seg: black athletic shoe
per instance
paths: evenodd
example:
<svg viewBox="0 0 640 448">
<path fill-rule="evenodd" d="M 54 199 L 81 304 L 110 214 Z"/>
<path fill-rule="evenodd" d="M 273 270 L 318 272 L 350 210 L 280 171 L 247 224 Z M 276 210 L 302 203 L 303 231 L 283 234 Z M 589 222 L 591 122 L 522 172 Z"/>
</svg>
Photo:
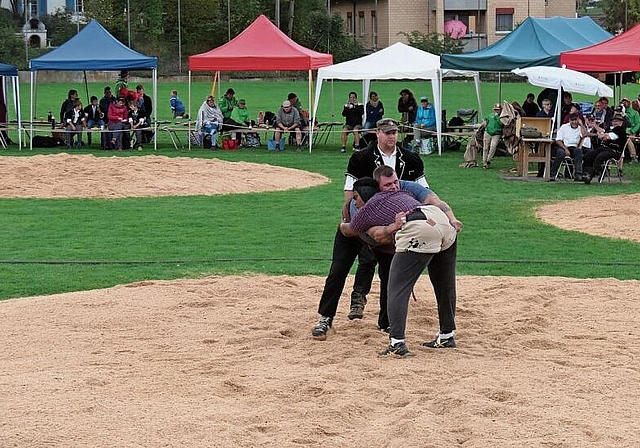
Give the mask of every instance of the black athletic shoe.
<svg viewBox="0 0 640 448">
<path fill-rule="evenodd" d="M 349 320 L 358 319 L 362 319 L 363 317 L 364 309 L 367 301 L 365 296 L 360 293 L 354 292 L 352 293 L 350 311 L 347 317 Z"/>
<path fill-rule="evenodd" d="M 321 316 L 318 322 L 312 331 L 312 337 L 317 340 L 325 340 L 328 334 L 332 329 L 332 323 L 333 317 Z"/>
<path fill-rule="evenodd" d="M 454 337 L 452 336 L 448 338 L 442 338 L 439 333 L 436 338 L 432 341 L 425 342 L 421 344 L 423 347 L 430 348 L 455 348 L 456 346 Z"/>
<path fill-rule="evenodd" d="M 395 344 L 391 344 L 385 349 L 377 353 L 379 357 L 384 357 L 392 355 L 403 358 L 406 357 L 415 356 L 408 348 L 404 342 L 400 342 Z"/>
</svg>

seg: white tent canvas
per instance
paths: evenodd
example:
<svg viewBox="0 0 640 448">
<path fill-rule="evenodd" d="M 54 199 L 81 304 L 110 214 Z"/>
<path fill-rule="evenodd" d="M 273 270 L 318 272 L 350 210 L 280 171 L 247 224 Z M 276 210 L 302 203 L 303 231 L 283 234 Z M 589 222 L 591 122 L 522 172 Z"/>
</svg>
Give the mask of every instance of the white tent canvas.
<svg viewBox="0 0 640 448">
<path fill-rule="evenodd" d="M 442 75 L 440 68 L 440 57 L 412 47 L 402 43 L 397 43 L 375 53 L 359 58 L 319 69 L 312 113 L 312 122 L 315 122 L 322 85 L 324 80 L 363 80 L 363 98 L 368 98 L 369 85 L 371 80 L 409 79 L 414 80 L 432 80 L 433 103 L 436 114 L 437 133 L 439 153 L 441 153 L 442 143 L 442 125 L 441 121 L 442 113 L 441 83 Z M 313 134 L 312 129 L 310 141 L 311 145 Z M 476 84 L 479 82 L 476 75 Z"/>
<path fill-rule="evenodd" d="M 562 67 L 536 66 L 522 69 L 518 68 L 511 71 L 515 74 L 527 78 L 529 83 L 535 86 L 554 89 L 558 89 L 558 98 L 561 98 L 561 90 L 568 92 L 611 97 L 613 96 L 613 90 L 608 86 L 597 79 L 587 74 Z M 559 123 L 560 105 L 560 101 L 557 102 L 555 115 Z"/>
</svg>

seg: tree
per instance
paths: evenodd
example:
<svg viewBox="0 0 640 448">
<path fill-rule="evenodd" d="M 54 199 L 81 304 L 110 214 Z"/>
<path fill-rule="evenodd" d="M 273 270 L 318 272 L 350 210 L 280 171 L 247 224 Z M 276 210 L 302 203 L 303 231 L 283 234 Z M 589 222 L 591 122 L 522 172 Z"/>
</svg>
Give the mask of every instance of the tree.
<svg viewBox="0 0 640 448">
<path fill-rule="evenodd" d="M 50 42 L 53 47 L 60 46 L 76 34 L 78 30 L 77 24 L 72 21 L 72 15 L 70 10 L 58 9 L 57 11 L 51 14 L 46 14 L 41 16 L 41 20 L 47 29 Z"/>
<path fill-rule="evenodd" d="M 410 46 L 414 47 L 432 54 L 439 55 L 446 53 L 453 54 L 457 54 L 462 53 L 463 45 L 463 41 L 451 38 L 448 34 L 433 33 L 425 34 L 415 30 L 414 30 L 409 33 L 402 32 L 398 33 L 406 37 Z"/>
<path fill-rule="evenodd" d="M 640 0 L 603 0 L 603 8 L 604 16 L 602 20 L 602 23 L 605 28 L 612 33 L 616 34 L 629 28 L 640 20 Z"/>
<path fill-rule="evenodd" d="M 19 29 L 14 22 L 3 15 L 0 15 L 0 42 L 3 42 L 0 46 L 0 61 L 6 64 L 17 66 L 22 69 L 26 68 L 25 47 L 25 42 L 16 35 Z"/>
<path fill-rule="evenodd" d="M 297 32 L 294 32 L 294 40 L 306 47 L 320 52 L 333 54 L 334 59 L 334 63 L 342 62 L 362 56 L 363 52 L 362 46 L 356 41 L 345 33 L 344 23 L 341 17 L 338 15 L 329 16 L 324 10 L 316 10 L 308 14 L 305 21 L 298 21 Z"/>
</svg>

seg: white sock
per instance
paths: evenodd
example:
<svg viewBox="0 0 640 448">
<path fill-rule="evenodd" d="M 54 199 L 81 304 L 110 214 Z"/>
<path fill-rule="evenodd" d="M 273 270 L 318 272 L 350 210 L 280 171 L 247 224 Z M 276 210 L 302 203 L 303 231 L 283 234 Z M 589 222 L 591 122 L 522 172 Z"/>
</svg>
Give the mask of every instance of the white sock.
<svg viewBox="0 0 640 448">
<path fill-rule="evenodd" d="M 395 345 L 399 343 L 404 343 L 405 341 L 405 339 L 400 339 L 390 338 L 391 342 L 391 345 Z"/>
<path fill-rule="evenodd" d="M 449 333 L 439 333 L 440 340 L 441 339 L 446 339 L 450 338 L 454 336 L 454 332 L 453 331 Z"/>
</svg>

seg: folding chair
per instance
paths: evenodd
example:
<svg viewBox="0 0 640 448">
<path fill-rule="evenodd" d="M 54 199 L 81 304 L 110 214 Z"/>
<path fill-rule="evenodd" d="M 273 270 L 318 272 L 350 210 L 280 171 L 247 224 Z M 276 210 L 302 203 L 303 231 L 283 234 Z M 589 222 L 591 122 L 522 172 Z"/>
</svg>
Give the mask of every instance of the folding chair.
<svg viewBox="0 0 640 448">
<path fill-rule="evenodd" d="M 457 109 L 457 117 L 461 118 L 465 125 L 473 125 L 477 124 L 478 111 L 474 109 Z"/>
<path fill-rule="evenodd" d="M 622 182 L 623 171 L 622 167 L 624 159 L 624 152 L 623 150 L 619 159 L 614 158 L 610 158 L 602 163 L 601 172 L 599 179 L 599 183 L 603 182 L 606 177 L 611 182 L 611 175 L 613 171 L 620 182 Z"/>
<path fill-rule="evenodd" d="M 570 180 L 574 179 L 574 175 L 575 169 L 573 159 L 569 156 L 565 156 L 561 163 L 555 176 L 555 180 L 561 179 Z"/>
</svg>

